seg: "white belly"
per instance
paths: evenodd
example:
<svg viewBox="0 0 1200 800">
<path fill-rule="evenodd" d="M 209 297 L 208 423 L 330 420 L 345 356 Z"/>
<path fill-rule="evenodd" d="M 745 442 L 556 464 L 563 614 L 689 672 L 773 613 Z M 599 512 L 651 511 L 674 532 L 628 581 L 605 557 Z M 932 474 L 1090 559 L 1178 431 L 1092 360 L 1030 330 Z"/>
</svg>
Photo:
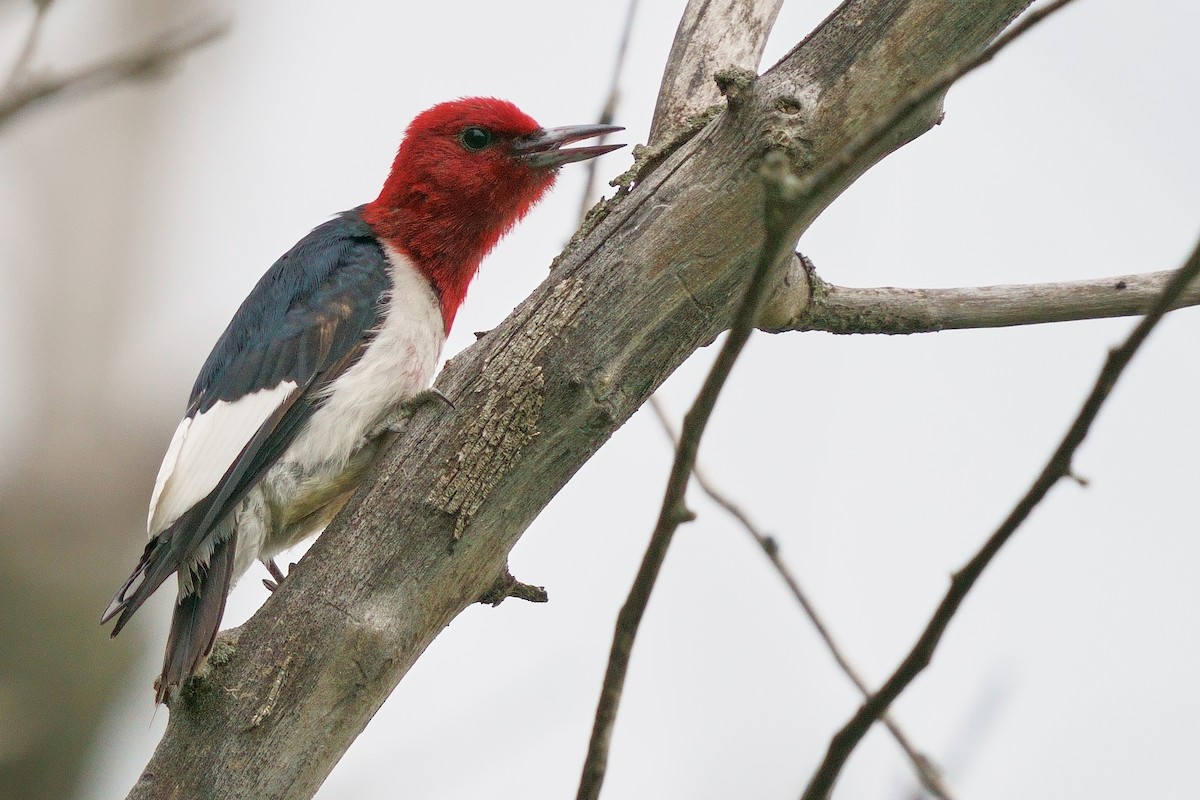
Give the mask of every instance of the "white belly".
<svg viewBox="0 0 1200 800">
<path fill-rule="evenodd" d="M 403 400 L 428 387 L 431 383 L 445 338 L 444 325 L 437 296 L 426 279 L 415 270 L 408 259 L 389 248 L 384 248 L 392 265 L 393 287 L 384 321 L 363 357 L 325 390 L 325 399 L 281 459 L 311 467 L 328 462 L 344 465 L 363 436 L 398 406 Z"/>
<path fill-rule="evenodd" d="M 287 450 L 235 512 L 238 535 L 235 571 L 240 575 L 257 559 L 267 559 L 304 537 L 320 531 L 353 490 L 374 452 L 358 453 L 362 441 L 406 399 L 430 386 L 446 335 L 438 298 L 427 280 L 414 269 L 407 258 L 384 245 L 391 265 L 393 285 L 383 322 L 363 356 L 325 390 L 322 403 Z"/>
</svg>

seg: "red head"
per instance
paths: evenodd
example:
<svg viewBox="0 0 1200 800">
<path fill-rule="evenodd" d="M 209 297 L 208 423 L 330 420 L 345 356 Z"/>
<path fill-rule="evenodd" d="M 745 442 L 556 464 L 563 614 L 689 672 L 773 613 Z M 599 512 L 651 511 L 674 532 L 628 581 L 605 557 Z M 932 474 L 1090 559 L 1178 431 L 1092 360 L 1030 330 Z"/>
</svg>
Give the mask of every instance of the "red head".
<svg viewBox="0 0 1200 800">
<path fill-rule="evenodd" d="M 447 332 L 482 259 L 493 246 L 552 187 L 558 166 L 615 149 L 614 145 L 561 149 L 562 144 L 619 129 L 612 126 L 582 126 L 546 130 L 510 102 L 492 98 L 467 98 L 439 104 L 417 116 L 410 124 L 379 197 L 364 208 L 363 217 L 379 236 L 409 256 L 439 292 Z"/>
</svg>

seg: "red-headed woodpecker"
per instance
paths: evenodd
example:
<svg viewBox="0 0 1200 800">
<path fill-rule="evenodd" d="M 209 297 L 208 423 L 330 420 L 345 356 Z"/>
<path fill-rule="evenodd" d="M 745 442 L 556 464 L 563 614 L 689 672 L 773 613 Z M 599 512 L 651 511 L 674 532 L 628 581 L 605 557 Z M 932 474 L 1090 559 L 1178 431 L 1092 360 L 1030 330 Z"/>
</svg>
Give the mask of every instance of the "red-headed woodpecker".
<svg viewBox="0 0 1200 800">
<path fill-rule="evenodd" d="M 378 435 L 406 401 L 430 386 L 446 335 L 484 255 L 553 185 L 558 166 L 604 154 L 622 145 L 562 146 L 622 128 L 605 124 L 544 129 L 510 102 L 489 98 L 468 98 L 436 105 L 412 120 L 379 197 L 314 229 L 268 270 L 236 313 L 203 366 L 160 469 L 149 507 L 149 541 L 134 571 L 103 615 L 102 623 L 116 617 L 114 637 L 166 578 L 177 572 L 178 593 L 156 701 L 170 697 L 201 666 L 211 651 L 231 586 L 257 559 L 268 565 L 277 553 L 322 529 L 349 498 L 378 447 Z"/>
</svg>

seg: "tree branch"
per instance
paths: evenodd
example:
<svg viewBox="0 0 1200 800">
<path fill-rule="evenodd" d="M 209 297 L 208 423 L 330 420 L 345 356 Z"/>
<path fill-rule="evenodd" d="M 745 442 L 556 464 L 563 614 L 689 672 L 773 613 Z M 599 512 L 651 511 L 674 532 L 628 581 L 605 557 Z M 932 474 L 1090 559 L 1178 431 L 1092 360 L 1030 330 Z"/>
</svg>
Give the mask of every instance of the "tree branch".
<svg viewBox="0 0 1200 800">
<path fill-rule="evenodd" d="M 1174 271 L 1164 271 L 1067 282 L 938 289 L 874 288 L 851 288 L 826 283 L 813 270 L 810 262 L 794 266 L 781 288 L 776 291 L 764 313 L 763 328 L 772 332 L 795 331 L 822 331 L 838 334 L 910 334 L 945 330 L 1004 327 L 1143 314 L 1163 291 Z M 1194 282 L 1182 292 L 1172 309 L 1200 305 L 1200 282 Z"/>
<path fill-rule="evenodd" d="M 102 59 L 92 64 L 65 72 L 38 76 L 26 68 L 32 53 L 33 33 L 27 46 L 28 54 L 18 61 L 18 68 L 0 96 L 0 128 L 9 123 L 22 112 L 35 105 L 68 96 L 97 91 L 132 80 L 156 76 L 188 53 L 224 35 L 231 28 L 228 19 L 205 18 L 192 21 L 165 33 L 137 48 Z M 35 27 L 39 25 L 44 15 L 40 4 Z"/>
<path fill-rule="evenodd" d="M 508 319 L 450 362 L 440 375 L 437 387 L 455 400 L 456 410 L 428 406 L 416 414 L 352 499 L 260 611 L 242 629 L 242 638 L 227 660 L 186 688 L 184 701 L 172 709 L 166 734 L 130 797 L 181 797 L 203 792 L 265 800 L 309 797 L 435 635 L 494 584 L 519 536 L 562 486 L 685 358 L 729 327 L 732 298 L 742 296 L 763 241 L 758 168 L 765 152 L 782 148 L 797 173 L 828 163 L 880 109 L 894 106 L 912 86 L 978 50 L 1028 4 L 1020 0 L 851 0 L 779 63 L 744 89 L 734 110 L 720 115 L 594 216 L 590 231 L 565 252 L 545 281 Z M 890 150 L 930 129 L 940 113 L 932 102 L 808 197 L 788 225 L 791 242 L 860 174 Z"/>
<path fill-rule="evenodd" d="M 953 576 L 948 590 L 917 642 L 901 664 L 875 695 L 868 700 L 833 739 L 826 756 L 803 795 L 804 800 L 823 800 L 827 798 L 846 760 L 873 723 L 929 663 L 942 636 L 967 594 L 997 553 L 1058 481 L 1070 475 L 1073 455 L 1086 436 L 1099 411 L 1122 373 L 1153 328 L 1174 305 L 1187 286 L 1200 275 L 1200 246 L 1199 242 L 1187 262 L 1176 270 L 1148 312 L 1121 346 L 1110 353 L 1089 395 L 1075 419 L 1041 473 L 1004 521 L 969 562 Z"/>
<path fill-rule="evenodd" d="M 662 141 L 672 127 L 721 101 L 713 79 L 718 70 L 735 67 L 757 71 L 763 50 L 782 4 L 782 0 L 691 0 L 685 10 L 677 30 L 662 78 L 648 142 L 651 147 Z"/>
</svg>

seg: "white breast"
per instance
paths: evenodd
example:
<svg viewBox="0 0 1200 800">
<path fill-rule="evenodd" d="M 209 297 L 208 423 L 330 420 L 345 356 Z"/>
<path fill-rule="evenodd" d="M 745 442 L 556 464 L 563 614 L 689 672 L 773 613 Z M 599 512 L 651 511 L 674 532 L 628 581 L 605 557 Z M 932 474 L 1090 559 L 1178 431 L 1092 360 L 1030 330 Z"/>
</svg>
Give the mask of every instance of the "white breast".
<svg viewBox="0 0 1200 800">
<path fill-rule="evenodd" d="M 384 243 L 391 270 L 392 288 L 385 301 L 386 310 L 382 324 L 363 356 L 324 391 L 325 400 L 283 457 L 283 461 L 300 463 L 310 468 L 320 464 L 337 471 L 345 465 L 363 436 L 406 398 L 430 386 L 445 339 L 445 329 L 438 298 L 431 285 L 406 256 Z"/>
</svg>

